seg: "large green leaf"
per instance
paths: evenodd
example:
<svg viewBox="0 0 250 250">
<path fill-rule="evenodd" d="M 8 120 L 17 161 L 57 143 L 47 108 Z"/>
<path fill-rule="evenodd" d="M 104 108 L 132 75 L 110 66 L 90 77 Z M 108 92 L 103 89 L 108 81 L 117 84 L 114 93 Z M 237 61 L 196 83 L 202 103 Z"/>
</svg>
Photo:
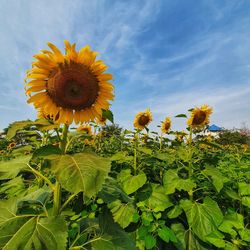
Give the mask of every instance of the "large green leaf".
<svg viewBox="0 0 250 250">
<path fill-rule="evenodd" d="M 176 206 L 167 213 L 168 218 L 173 219 L 173 218 L 177 218 L 183 211 L 182 208 L 178 205 L 174 205 Z"/>
<path fill-rule="evenodd" d="M 240 195 L 244 196 L 245 195 L 250 195 L 250 184 L 244 182 L 240 182 L 238 185 L 239 187 L 239 191 Z"/>
<path fill-rule="evenodd" d="M 154 212 L 158 212 L 163 211 L 169 207 L 171 207 L 173 204 L 169 199 L 165 192 L 164 187 L 158 184 L 152 184 L 152 192 L 149 198 L 143 201 L 138 202 L 137 205 L 139 207 L 143 207 L 145 206 L 149 208 Z"/>
<path fill-rule="evenodd" d="M 171 228 L 172 230 L 175 234 L 177 240 L 178 241 L 173 244 L 177 247 L 178 250 L 186 250 L 186 244 L 185 237 L 186 231 L 183 225 L 179 223 L 175 223 L 171 225 Z"/>
<path fill-rule="evenodd" d="M 46 218 L 32 217 L 25 222 L 11 237 L 5 245 L 4 244 L 3 250 L 7 250 L 20 249 L 28 250 L 32 249 L 37 250 L 41 250 L 45 249 L 50 250 L 50 249 L 61 250 L 66 249 L 67 235 L 67 229 L 65 221 L 60 217 L 50 217 Z"/>
<path fill-rule="evenodd" d="M 219 230 L 223 232 L 227 233 L 235 237 L 237 236 L 237 231 L 240 230 L 244 229 L 244 219 L 242 215 L 230 209 L 229 209 L 223 220 L 223 221 L 219 227 Z"/>
<path fill-rule="evenodd" d="M 114 221 L 110 212 L 108 209 L 103 209 L 105 210 L 101 212 L 99 216 L 99 223 L 101 231 L 104 235 L 101 235 L 100 241 L 95 242 L 91 243 L 92 247 L 92 249 L 97 250 L 136 250 L 134 239 L 130 236 L 130 234 L 126 232 L 116 223 Z"/>
<path fill-rule="evenodd" d="M 242 198 L 242 204 L 248 207 L 249 209 L 250 207 L 250 196 L 246 196 Z"/>
<path fill-rule="evenodd" d="M 226 244 L 224 240 L 223 241 L 224 235 L 218 231 L 213 231 L 213 232 L 206 236 L 207 241 L 219 248 L 223 248 L 227 245 Z"/>
<path fill-rule="evenodd" d="M 18 131 L 24 128 L 33 124 L 34 123 L 30 120 L 25 120 L 23 121 L 19 121 L 12 123 L 9 127 L 7 132 L 6 139 L 10 140 L 15 136 Z"/>
<path fill-rule="evenodd" d="M 25 192 L 26 191 L 24 182 L 21 176 L 19 176 L 15 178 L 1 184 L 0 189 L 0 194 L 4 194 L 9 198 L 16 196 L 18 196 L 24 194 Z"/>
<path fill-rule="evenodd" d="M 250 242 L 250 229 L 244 228 L 244 229 L 239 231 L 239 233 L 241 237 L 241 239 L 245 241 Z"/>
<path fill-rule="evenodd" d="M 42 218 L 38 216 L 26 215 L 17 215 L 17 199 L 9 199 L 11 200 L 0 201 L 0 248 L 4 250 L 10 250 L 21 249 L 28 250 L 32 249 L 37 250 L 49 249 L 61 250 L 66 249 L 67 235 L 67 229 L 66 224 L 63 218 L 59 217 L 54 217 Z"/>
<path fill-rule="evenodd" d="M 189 226 L 193 231 L 201 240 L 206 241 L 206 236 L 216 230 L 221 223 L 223 219 L 223 215 L 220 209 L 215 201 L 208 197 L 207 196 L 204 200 L 203 204 L 202 204 L 188 200 L 181 200 L 180 203 L 181 206 L 184 210 L 185 211 Z"/>
<path fill-rule="evenodd" d="M 131 204 L 127 203 L 123 203 L 119 200 L 117 200 L 107 205 L 110 208 L 113 215 L 114 221 L 118 223 L 122 228 L 126 228 L 132 221 L 133 223 L 133 217 L 135 213 L 136 215 L 136 210 L 134 206 Z"/>
<path fill-rule="evenodd" d="M 34 151 L 32 158 L 32 160 L 34 160 L 38 158 L 46 158 L 50 159 L 49 155 L 50 156 L 55 157 L 57 156 L 55 155 L 62 154 L 62 152 L 60 148 L 52 145 L 48 145 L 44 146 Z"/>
<path fill-rule="evenodd" d="M 197 237 L 192 230 L 188 230 L 190 231 L 187 231 L 186 235 L 184 236 L 186 236 L 186 240 L 187 248 L 189 250 L 206 250 L 211 249 L 206 246 L 204 246 L 205 244 L 200 241 Z"/>
<path fill-rule="evenodd" d="M 169 228 L 165 226 L 163 226 L 163 227 L 157 230 L 158 234 L 159 237 L 164 241 L 168 243 L 170 241 L 174 242 L 175 243 L 179 242 L 178 241 L 176 237 L 174 231 Z"/>
<path fill-rule="evenodd" d="M 119 199 L 125 202 L 129 202 L 131 203 L 133 201 L 122 189 L 114 178 L 109 177 L 108 176 L 103 185 L 101 190 L 98 194 L 98 197 L 102 198 L 105 201 L 103 202 L 109 203 Z"/>
<path fill-rule="evenodd" d="M 12 151 L 12 155 L 16 156 L 14 157 L 22 156 L 26 153 L 24 152 L 29 152 L 34 148 L 30 145 L 24 145 L 26 146 L 22 146 L 17 148 Z"/>
<path fill-rule="evenodd" d="M 43 206 L 46 202 L 47 200 L 50 196 L 52 192 L 48 187 L 44 186 L 43 188 L 40 188 L 26 195 L 18 200 L 18 204 L 19 206 L 23 203 L 38 204 Z"/>
<path fill-rule="evenodd" d="M 175 192 L 175 189 L 180 190 L 189 191 L 196 187 L 196 184 L 190 179 L 183 179 L 178 176 L 177 170 L 169 170 L 165 172 L 163 179 L 163 183 L 166 193 L 167 194 L 171 194 Z"/>
<path fill-rule="evenodd" d="M 117 249 L 116 245 L 112 242 L 112 237 L 108 235 L 104 234 L 105 235 L 100 236 L 94 240 L 92 244 L 91 243 L 92 247 L 92 250 L 115 250 Z M 81 249 L 80 247 L 79 250 Z"/>
<path fill-rule="evenodd" d="M 91 153 L 78 153 L 80 154 L 68 155 L 63 155 L 52 161 L 52 169 L 55 173 L 57 177 L 63 188 L 73 193 L 77 193 L 82 191 L 86 196 L 90 197 L 96 194 L 101 188 L 107 176 L 110 169 L 110 160 L 103 158 Z"/>
<path fill-rule="evenodd" d="M 226 183 L 228 180 L 228 178 L 224 177 L 219 170 L 213 167 L 207 166 L 205 170 L 202 171 L 203 174 L 207 176 L 210 176 L 212 180 L 212 182 L 214 186 L 215 187 L 217 192 L 220 192 L 223 187 L 224 183 Z"/>
<path fill-rule="evenodd" d="M 0 162 L 0 180 L 3 180 L 15 178 L 21 171 L 29 169 L 27 165 L 29 163 L 31 156 L 24 156 L 20 157 L 7 161 Z"/>
<path fill-rule="evenodd" d="M 123 170 L 118 174 L 117 179 L 121 184 L 124 191 L 128 194 L 134 193 L 136 191 L 145 184 L 147 179 L 146 175 L 142 172 L 135 176 L 131 175 L 131 171 L 128 169 L 124 170 Z"/>
</svg>

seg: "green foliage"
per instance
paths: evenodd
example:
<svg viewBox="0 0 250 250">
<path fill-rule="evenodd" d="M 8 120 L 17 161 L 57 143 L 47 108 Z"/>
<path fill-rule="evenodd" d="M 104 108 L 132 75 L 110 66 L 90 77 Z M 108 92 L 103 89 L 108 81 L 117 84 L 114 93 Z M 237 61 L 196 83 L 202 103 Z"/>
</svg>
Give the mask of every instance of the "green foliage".
<svg viewBox="0 0 250 250">
<path fill-rule="evenodd" d="M 180 205 L 181 203 L 181 206 L 185 212 L 188 222 L 189 226 L 195 234 L 195 235 L 201 239 L 201 240 L 206 241 L 206 236 L 217 229 L 217 228 L 221 223 L 223 219 L 223 215 L 216 202 L 211 199 L 212 198 L 206 197 L 205 198 L 203 204 L 202 204 L 188 200 L 181 200 Z"/>
<path fill-rule="evenodd" d="M 23 157 L 18 157 L 18 158 L 7 161 L 4 161 L 0 162 L 0 180 L 3 180 L 15 178 L 20 172 L 28 169 L 27 163 L 28 164 L 29 162 L 31 157 L 29 156 L 21 156 Z"/>
<path fill-rule="evenodd" d="M 250 145 L 250 138 L 249 136 L 242 133 L 238 131 L 230 130 L 225 130 L 219 134 L 219 138 L 215 140 L 220 144 L 224 145 L 235 144 L 246 144 Z"/>
<path fill-rule="evenodd" d="M 191 135 L 198 131 L 190 131 L 189 140 L 178 141 L 171 137 L 178 132 L 163 136 L 148 130 L 145 135 L 140 131 L 125 131 L 113 124 L 100 128 L 93 123 L 96 134 L 90 135 L 67 130 L 67 126 L 61 128 L 47 120 L 13 122 L 9 128 L 7 138 L 12 140 L 1 139 L 2 149 L 0 159 L 0 248 L 4 249 L 73 250 L 79 249 L 112 250 L 159 249 L 188 250 L 223 249 L 227 250 L 238 249 L 248 249 L 250 244 L 250 221 L 249 217 L 250 207 L 250 155 L 246 146 L 238 145 L 241 141 L 230 141 L 230 145 L 224 146 L 224 140 L 210 141 L 203 135 L 191 140 Z M 113 122 L 111 112 L 106 112 L 106 118 Z M 15 142 L 15 146 L 7 148 L 10 142 Z M 176 116 L 186 118 L 184 114 Z"/>
<path fill-rule="evenodd" d="M 58 157 L 52 161 L 52 171 L 54 172 L 62 186 L 64 188 L 70 192 L 75 194 L 83 191 L 86 196 L 91 197 L 99 192 L 109 171 L 110 167 L 110 160 L 103 158 L 91 153 L 80 153 L 73 155 L 62 155 Z"/>
</svg>

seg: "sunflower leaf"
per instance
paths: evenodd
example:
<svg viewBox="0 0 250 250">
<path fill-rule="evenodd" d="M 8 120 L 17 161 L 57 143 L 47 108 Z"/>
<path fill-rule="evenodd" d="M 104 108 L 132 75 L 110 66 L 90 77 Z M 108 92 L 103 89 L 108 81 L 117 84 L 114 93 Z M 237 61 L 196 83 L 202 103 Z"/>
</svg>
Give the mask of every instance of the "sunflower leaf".
<svg viewBox="0 0 250 250">
<path fill-rule="evenodd" d="M 92 153 L 85 152 L 72 155 L 60 155 L 55 159 L 51 161 L 51 165 L 52 169 L 56 175 L 58 180 L 64 188 L 70 192 L 74 193 L 83 192 L 87 197 L 91 197 L 99 192 L 107 176 L 110 169 L 110 160 L 96 155 Z"/>
<path fill-rule="evenodd" d="M 187 118 L 186 114 L 179 114 L 174 117 L 178 118 Z"/>
<path fill-rule="evenodd" d="M 29 156 L 24 156 L 20 157 L 7 161 L 0 162 L 0 180 L 5 180 L 15 178 L 19 173 L 20 172 L 24 170 L 27 170 L 28 168 L 27 164 L 28 164 L 31 158 L 31 156 L 27 155 Z"/>
<path fill-rule="evenodd" d="M 114 119 L 112 111 L 108 110 L 106 110 L 102 109 L 102 117 L 108 120 L 113 123 L 114 123 Z"/>
</svg>

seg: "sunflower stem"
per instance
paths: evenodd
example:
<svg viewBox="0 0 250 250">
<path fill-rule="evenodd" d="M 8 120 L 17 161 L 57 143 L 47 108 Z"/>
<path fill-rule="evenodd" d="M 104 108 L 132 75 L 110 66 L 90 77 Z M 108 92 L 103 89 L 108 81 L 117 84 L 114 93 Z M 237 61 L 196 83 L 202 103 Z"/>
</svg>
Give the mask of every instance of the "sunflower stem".
<svg viewBox="0 0 250 250">
<path fill-rule="evenodd" d="M 60 143 L 60 148 L 63 154 L 67 153 L 66 152 L 66 148 L 67 142 L 68 137 L 67 139 L 69 125 L 65 124 L 63 129 L 62 136 Z"/>
<path fill-rule="evenodd" d="M 191 179 L 193 174 L 193 170 L 192 157 L 193 153 L 192 152 L 192 132 L 193 132 L 191 127 L 190 126 L 189 136 L 189 140 L 188 138 L 189 144 L 189 156 L 188 171 L 188 178 Z M 189 197 L 192 202 L 193 199 L 193 189 L 188 192 L 189 193 Z"/>
<path fill-rule="evenodd" d="M 57 179 L 54 190 L 53 214 L 54 216 L 58 216 L 60 214 L 61 202 L 61 186 Z M 60 142 L 60 148 L 63 154 L 67 153 L 66 152 L 66 148 L 68 131 L 69 125 L 65 124 L 63 129 L 62 138 Z"/>
<path fill-rule="evenodd" d="M 138 132 L 136 132 L 134 138 L 134 171 L 136 174 L 137 168 L 137 142 Z"/>
<path fill-rule="evenodd" d="M 162 144 L 163 136 L 161 132 L 160 141 L 160 148 L 159 148 L 161 152 L 162 148 Z"/>
<path fill-rule="evenodd" d="M 189 136 L 188 143 L 191 144 L 192 142 L 192 136 L 193 134 L 192 127 L 190 127 Z"/>
</svg>

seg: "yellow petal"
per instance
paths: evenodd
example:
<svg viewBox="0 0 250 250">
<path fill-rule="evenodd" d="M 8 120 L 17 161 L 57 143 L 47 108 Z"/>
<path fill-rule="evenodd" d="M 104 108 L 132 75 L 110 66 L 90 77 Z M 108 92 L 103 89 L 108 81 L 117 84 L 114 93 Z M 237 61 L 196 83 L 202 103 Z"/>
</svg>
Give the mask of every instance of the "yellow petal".
<svg viewBox="0 0 250 250">
<path fill-rule="evenodd" d="M 45 88 L 46 84 L 46 81 L 44 80 L 32 80 L 26 84 L 26 87 L 31 86 L 44 86 Z"/>
<path fill-rule="evenodd" d="M 43 93 L 38 93 L 29 98 L 27 102 L 29 103 L 36 102 L 43 100 L 45 97 L 46 99 L 47 94 L 46 96 L 46 92 L 41 92 Z"/>
<path fill-rule="evenodd" d="M 39 54 L 32 56 L 35 58 L 40 62 L 47 64 L 51 66 L 55 66 L 55 62 L 50 59 L 47 55 L 43 54 Z"/>
<path fill-rule="evenodd" d="M 48 78 L 48 76 L 44 74 L 34 74 L 32 73 L 28 75 L 27 78 L 32 79 L 43 80 Z"/>
<path fill-rule="evenodd" d="M 28 95 L 32 92 L 38 92 L 44 90 L 44 86 L 34 86 L 26 90 L 26 94 L 28 94 Z"/>
<path fill-rule="evenodd" d="M 114 87 L 111 83 L 107 82 L 103 81 L 105 82 L 100 82 L 100 84 L 99 84 L 101 89 L 104 89 L 102 88 L 113 90 L 114 88 Z"/>
<path fill-rule="evenodd" d="M 112 74 L 101 74 L 103 75 L 99 75 L 98 78 L 100 81 L 107 81 L 112 79 L 112 77 L 113 79 Z"/>
<path fill-rule="evenodd" d="M 48 43 L 48 45 L 52 51 L 53 51 L 56 56 L 57 63 L 58 62 L 62 62 L 64 61 L 64 57 L 59 49 L 53 44 L 52 43 Z"/>
</svg>

